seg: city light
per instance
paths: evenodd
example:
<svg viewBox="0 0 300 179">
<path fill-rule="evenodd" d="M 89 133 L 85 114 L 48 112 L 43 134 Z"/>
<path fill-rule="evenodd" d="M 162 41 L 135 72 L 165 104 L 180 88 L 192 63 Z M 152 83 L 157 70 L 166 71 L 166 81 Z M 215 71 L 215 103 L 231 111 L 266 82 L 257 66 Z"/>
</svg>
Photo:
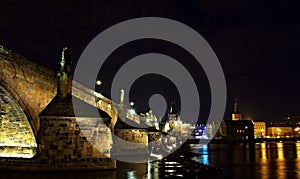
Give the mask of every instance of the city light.
<svg viewBox="0 0 300 179">
<path fill-rule="evenodd" d="M 99 87 L 102 83 L 100 80 L 97 80 L 96 83 Z"/>
<path fill-rule="evenodd" d="M 130 103 L 131 108 L 135 107 L 134 106 L 134 102 L 132 100 Z"/>
<path fill-rule="evenodd" d="M 138 1 L 54 1 L 50 3 L 41 1 L 37 4 L 20 1 L 2 1 L 0 8 L 1 15 L 0 22 L 2 38 L 0 48 L 0 168 L 0 178 L 16 177 L 21 178 L 126 178 L 130 179 L 145 178 L 243 178 L 300 178 L 300 113 L 299 109 L 300 87 L 300 53 L 299 49 L 300 33 L 300 14 L 298 3 L 283 1 L 234 2 L 196 1 L 177 1 L 173 3 L 149 1 L 142 3 Z M 163 97 L 163 101 L 157 100 L 150 95 L 158 95 Z M 201 43 L 193 34 L 199 34 L 203 42 Z M 146 17 L 150 14 L 161 17 Z M 2 45 L 6 45 L 13 49 L 7 49 Z M 23 57 L 20 52 L 29 55 Z M 201 97 L 201 109 L 198 105 Z M 59 47 L 62 51 L 56 52 Z"/>
</svg>

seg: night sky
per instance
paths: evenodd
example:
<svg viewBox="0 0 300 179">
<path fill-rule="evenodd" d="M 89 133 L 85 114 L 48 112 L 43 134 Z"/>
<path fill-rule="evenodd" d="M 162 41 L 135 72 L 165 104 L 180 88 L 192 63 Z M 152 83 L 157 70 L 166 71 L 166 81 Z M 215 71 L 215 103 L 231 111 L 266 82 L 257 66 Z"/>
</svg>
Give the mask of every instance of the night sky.
<svg viewBox="0 0 300 179">
<path fill-rule="evenodd" d="M 228 93 L 227 109 L 224 118 L 228 119 L 232 110 L 234 96 L 239 99 L 240 109 L 246 119 L 273 121 L 283 120 L 287 114 L 300 115 L 300 16 L 299 5 L 290 1 L 271 1 L 261 0 L 256 2 L 250 1 L 201 0 L 143 1 L 114 1 L 110 0 L 102 1 L 57 0 L 45 2 L 37 0 L 33 1 L 27 0 L 21 1 L 0 1 L 0 44 L 52 69 L 57 71 L 62 48 L 67 45 L 72 51 L 72 58 L 74 66 L 84 48 L 93 38 L 105 29 L 119 22 L 133 18 L 151 16 L 165 17 L 179 21 L 191 27 L 200 33 L 209 43 L 218 57 L 225 73 Z M 210 94 L 207 80 L 200 66 L 193 65 L 193 58 L 181 48 L 173 44 L 152 40 L 144 40 L 130 43 L 117 49 L 111 56 L 106 65 L 100 73 L 103 86 L 100 91 L 108 95 L 111 82 L 113 75 L 121 65 L 134 56 L 149 52 L 158 52 L 167 54 L 177 59 L 186 65 L 201 90 L 200 95 L 202 107 L 200 117 L 204 119 L 208 116 Z M 132 88 L 130 95 L 137 103 L 136 107 L 139 112 L 145 110 L 145 104 L 141 103 L 149 98 L 151 93 L 160 93 L 166 96 L 170 101 L 177 92 L 172 83 L 166 79 L 159 76 L 144 76 L 137 81 Z"/>
</svg>

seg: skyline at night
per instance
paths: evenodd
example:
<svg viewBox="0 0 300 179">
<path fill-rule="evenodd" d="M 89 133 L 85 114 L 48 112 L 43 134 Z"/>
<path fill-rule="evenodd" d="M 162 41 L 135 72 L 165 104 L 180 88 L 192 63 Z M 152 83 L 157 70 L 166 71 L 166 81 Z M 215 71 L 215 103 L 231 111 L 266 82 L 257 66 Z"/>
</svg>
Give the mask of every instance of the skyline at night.
<svg viewBox="0 0 300 179">
<path fill-rule="evenodd" d="M 184 0 L 123 1 L 119 0 L 59 0 L 51 1 L 29 0 L 20 1 L 9 0 L 0 2 L 0 178 L 78 178 L 129 179 L 146 178 L 150 179 L 171 178 L 300 178 L 300 14 L 298 1 L 268 1 Z"/>
</svg>

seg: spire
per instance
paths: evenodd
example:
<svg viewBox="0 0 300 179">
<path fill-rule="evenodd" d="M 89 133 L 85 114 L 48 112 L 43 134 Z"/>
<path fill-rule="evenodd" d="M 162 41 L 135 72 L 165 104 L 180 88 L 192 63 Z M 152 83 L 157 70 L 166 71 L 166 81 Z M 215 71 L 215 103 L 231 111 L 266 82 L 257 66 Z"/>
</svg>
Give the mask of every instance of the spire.
<svg viewBox="0 0 300 179">
<path fill-rule="evenodd" d="M 172 103 L 171 101 L 169 114 L 175 114 L 176 113 L 175 102 L 174 100 Z"/>
<path fill-rule="evenodd" d="M 234 110 L 232 114 L 232 120 L 242 120 L 242 115 L 239 111 L 239 106 L 237 98 L 235 98 L 234 105 Z"/>
<path fill-rule="evenodd" d="M 235 98 L 234 107 L 234 113 L 239 113 L 239 109 L 238 108 L 239 106 L 237 98 Z"/>
</svg>

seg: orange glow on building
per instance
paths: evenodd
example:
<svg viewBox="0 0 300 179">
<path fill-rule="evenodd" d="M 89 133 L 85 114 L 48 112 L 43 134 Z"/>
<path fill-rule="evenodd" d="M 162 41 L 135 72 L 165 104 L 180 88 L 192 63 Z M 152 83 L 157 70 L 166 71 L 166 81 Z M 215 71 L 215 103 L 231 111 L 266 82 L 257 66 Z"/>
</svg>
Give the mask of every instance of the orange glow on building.
<svg viewBox="0 0 300 179">
<path fill-rule="evenodd" d="M 232 120 L 242 120 L 242 115 L 239 113 L 233 113 L 232 116 Z"/>
</svg>

